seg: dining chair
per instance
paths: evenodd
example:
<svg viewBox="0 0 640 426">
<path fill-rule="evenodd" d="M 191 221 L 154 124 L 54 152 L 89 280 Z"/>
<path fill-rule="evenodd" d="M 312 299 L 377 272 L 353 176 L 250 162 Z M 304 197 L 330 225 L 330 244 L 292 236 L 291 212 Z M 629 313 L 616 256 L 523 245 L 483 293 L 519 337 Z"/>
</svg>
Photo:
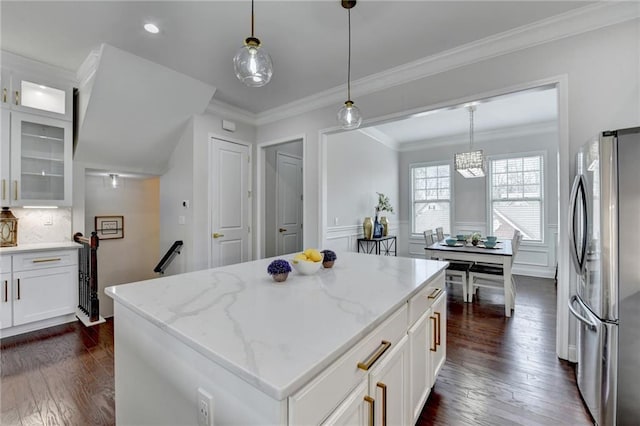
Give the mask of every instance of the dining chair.
<svg viewBox="0 0 640 426">
<path fill-rule="evenodd" d="M 449 261 L 449 265 L 445 271 L 445 284 L 460 285 L 462 286 L 463 296 L 463 301 L 465 302 L 469 301 L 468 291 L 469 287 L 469 271 L 473 263 L 471 262 L 455 261 Z"/>
<path fill-rule="evenodd" d="M 479 287 L 498 289 L 504 290 L 504 271 L 502 267 L 495 265 L 475 263 L 469 270 L 468 277 L 468 301 L 472 303 L 474 294 Z M 512 267 L 522 239 L 522 235 L 519 230 L 515 230 L 512 239 L 512 255 L 510 261 Z M 516 285 L 514 276 L 512 273 L 509 287 L 505 293 L 505 297 L 509 297 L 509 301 L 512 308 L 515 309 Z M 507 300 L 505 300 L 505 315 L 510 316 Z"/>
<path fill-rule="evenodd" d="M 438 241 L 442 241 L 444 238 L 443 227 L 438 227 L 434 230 L 436 230 L 436 234 L 437 238 Z"/>
<path fill-rule="evenodd" d="M 428 229 L 423 232 L 425 240 L 426 246 L 427 247 L 431 245 L 435 242 L 433 238 L 433 231 L 430 229 Z"/>
</svg>

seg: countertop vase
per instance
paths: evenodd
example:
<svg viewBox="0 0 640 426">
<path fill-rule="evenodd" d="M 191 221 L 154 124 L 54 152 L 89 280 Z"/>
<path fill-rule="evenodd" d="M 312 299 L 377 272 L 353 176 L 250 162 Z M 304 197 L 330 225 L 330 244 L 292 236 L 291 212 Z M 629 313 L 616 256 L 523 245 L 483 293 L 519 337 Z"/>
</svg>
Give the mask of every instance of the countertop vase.
<svg viewBox="0 0 640 426">
<path fill-rule="evenodd" d="M 288 273 L 281 273 L 277 274 L 273 274 L 272 276 L 275 282 L 283 282 L 287 279 L 288 275 Z"/>
<path fill-rule="evenodd" d="M 374 225 L 371 217 L 365 217 L 363 224 L 363 235 L 365 239 L 372 239 L 373 235 Z"/>
</svg>

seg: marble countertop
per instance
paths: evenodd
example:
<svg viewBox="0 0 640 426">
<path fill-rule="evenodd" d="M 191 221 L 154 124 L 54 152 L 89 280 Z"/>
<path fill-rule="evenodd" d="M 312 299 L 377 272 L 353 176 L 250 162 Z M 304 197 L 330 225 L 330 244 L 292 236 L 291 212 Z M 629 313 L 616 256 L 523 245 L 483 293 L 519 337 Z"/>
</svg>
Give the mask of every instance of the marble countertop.
<svg viewBox="0 0 640 426">
<path fill-rule="evenodd" d="M 7 254 L 13 254 L 26 252 L 41 251 L 60 249 L 76 249 L 82 247 L 82 245 L 71 241 L 61 241 L 63 242 L 43 243 L 19 244 L 18 246 L 10 247 L 0 247 L 0 255 Z"/>
<path fill-rule="evenodd" d="M 320 269 L 316 275 L 304 276 L 292 271 L 285 282 L 276 284 L 267 272 L 267 266 L 273 258 L 165 277 L 106 288 L 105 293 L 117 302 L 128 308 L 277 400 L 288 397 L 345 352 L 427 284 L 429 280 L 446 267 L 446 262 L 345 252 L 337 253 L 338 259 L 332 269 Z"/>
</svg>

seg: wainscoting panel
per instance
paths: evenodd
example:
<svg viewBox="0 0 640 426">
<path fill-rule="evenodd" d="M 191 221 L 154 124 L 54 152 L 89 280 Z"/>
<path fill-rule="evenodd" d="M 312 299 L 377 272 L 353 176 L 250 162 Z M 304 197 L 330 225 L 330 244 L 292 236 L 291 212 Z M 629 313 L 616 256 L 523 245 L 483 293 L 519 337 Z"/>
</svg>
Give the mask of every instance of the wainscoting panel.
<svg viewBox="0 0 640 426">
<path fill-rule="evenodd" d="M 344 251 L 357 252 L 357 239 L 363 237 L 363 229 L 362 225 L 350 225 L 348 226 L 339 226 L 329 227 L 327 230 L 327 234 L 322 248 L 324 248 L 339 252 Z M 400 257 L 402 254 L 402 249 L 403 245 L 401 244 L 400 227 L 396 224 L 392 223 L 389 229 L 389 233 L 396 236 L 397 253 Z"/>
</svg>

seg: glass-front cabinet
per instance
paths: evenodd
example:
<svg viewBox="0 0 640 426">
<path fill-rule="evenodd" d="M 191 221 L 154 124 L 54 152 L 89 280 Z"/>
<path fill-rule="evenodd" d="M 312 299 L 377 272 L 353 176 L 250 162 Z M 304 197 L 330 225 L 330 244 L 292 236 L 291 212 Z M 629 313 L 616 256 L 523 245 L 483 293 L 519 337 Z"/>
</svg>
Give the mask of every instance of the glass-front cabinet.
<svg viewBox="0 0 640 426">
<path fill-rule="evenodd" d="M 31 114 L 12 112 L 11 117 L 11 165 L 10 170 L 11 180 L 9 189 L 10 195 L 10 204 L 20 206 L 30 205 L 39 206 L 70 206 L 72 185 L 71 177 L 72 169 L 72 122 Z"/>
</svg>

